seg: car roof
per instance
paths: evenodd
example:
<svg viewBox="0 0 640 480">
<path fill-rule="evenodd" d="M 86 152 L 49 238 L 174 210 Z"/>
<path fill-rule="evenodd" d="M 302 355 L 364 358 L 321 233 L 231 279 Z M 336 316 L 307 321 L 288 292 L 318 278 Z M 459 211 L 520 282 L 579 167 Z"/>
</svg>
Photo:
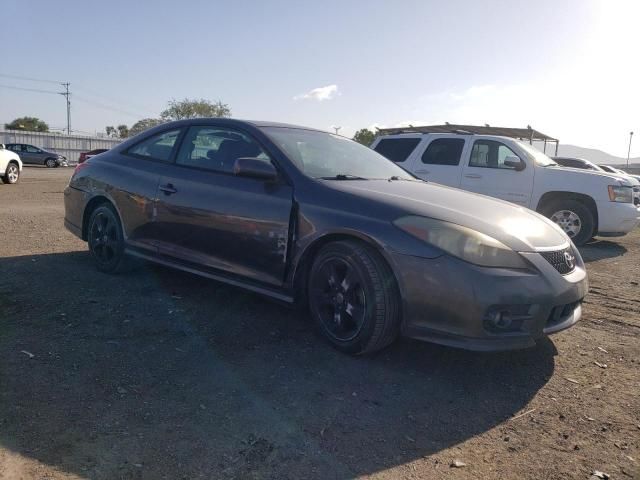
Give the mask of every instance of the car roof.
<svg viewBox="0 0 640 480">
<path fill-rule="evenodd" d="M 201 124 L 210 122 L 222 125 L 234 126 L 245 125 L 250 125 L 257 128 L 272 127 L 299 129 L 322 132 L 323 133 L 328 133 L 328 132 L 315 128 L 298 125 L 279 122 L 258 120 L 250 120 L 230 118 L 212 117 L 202 117 L 198 118 L 188 119 L 171 122 L 172 124 L 181 125 Z"/>
</svg>

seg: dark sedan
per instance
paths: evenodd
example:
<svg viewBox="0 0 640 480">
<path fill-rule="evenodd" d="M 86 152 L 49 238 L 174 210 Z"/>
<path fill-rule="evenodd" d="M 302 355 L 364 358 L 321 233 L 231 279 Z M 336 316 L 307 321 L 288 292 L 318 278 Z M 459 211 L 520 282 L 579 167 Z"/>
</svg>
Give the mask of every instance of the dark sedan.
<svg viewBox="0 0 640 480">
<path fill-rule="evenodd" d="M 200 119 L 161 124 L 78 166 L 65 191 L 65 226 L 87 243 L 98 270 L 115 273 L 126 269 L 129 257 L 138 257 L 245 288 L 293 304 L 307 304 L 321 332 L 336 348 L 349 353 L 373 352 L 390 344 L 399 334 L 470 349 L 493 350 L 533 346 L 536 339 L 574 325 L 581 317 L 581 302 L 588 289 L 584 262 L 567 236 L 547 218 L 512 204 L 460 190 L 420 181 L 376 152 L 340 136 L 296 126 L 225 119 Z"/>
<path fill-rule="evenodd" d="M 35 146 L 27 144 L 6 144 L 6 148 L 13 151 L 19 155 L 23 163 L 26 164 L 43 165 L 50 168 L 62 166 L 66 166 L 66 157 L 63 156 L 54 152 L 47 151 Z"/>
</svg>

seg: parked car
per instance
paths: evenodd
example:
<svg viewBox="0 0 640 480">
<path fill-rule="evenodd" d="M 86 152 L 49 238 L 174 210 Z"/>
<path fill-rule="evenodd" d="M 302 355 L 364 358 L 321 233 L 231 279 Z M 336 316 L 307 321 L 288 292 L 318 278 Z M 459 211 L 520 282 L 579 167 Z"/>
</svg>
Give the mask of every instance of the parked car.
<svg viewBox="0 0 640 480">
<path fill-rule="evenodd" d="M 585 159 L 572 157 L 556 157 L 551 158 L 559 165 L 565 167 L 582 169 L 598 171 L 605 171 L 597 165 Z"/>
<path fill-rule="evenodd" d="M 22 162 L 19 156 L 13 151 L 6 149 L 5 144 L 0 144 L 0 177 L 4 183 L 10 184 L 14 184 L 18 182 L 22 169 Z"/>
<path fill-rule="evenodd" d="M 229 119 L 193 119 L 161 124 L 77 166 L 65 192 L 65 227 L 87 242 L 98 270 L 117 273 L 127 267 L 127 254 L 252 290 L 288 303 L 306 303 L 321 332 L 336 348 L 349 353 L 375 352 L 392 342 L 398 334 L 474 350 L 496 350 L 534 346 L 535 340 L 573 325 L 581 318 L 581 302 L 587 291 L 587 276 L 581 256 L 565 233 L 552 222 L 533 211 L 481 195 L 421 181 L 372 150 L 343 137 L 311 129 L 264 122 L 246 122 Z"/>
<path fill-rule="evenodd" d="M 6 144 L 6 148 L 13 151 L 19 155 L 24 164 L 44 165 L 50 168 L 62 166 L 66 165 L 66 157 L 63 156 L 54 152 L 47 151 L 38 147 L 28 144 L 14 144 Z"/>
<path fill-rule="evenodd" d="M 599 164 L 598 166 L 602 169 L 610 173 L 616 173 L 629 176 L 636 179 L 640 181 L 640 175 L 632 174 L 625 171 L 619 168 L 618 168 L 608 165 Z"/>
<path fill-rule="evenodd" d="M 577 245 L 583 245 L 596 235 L 605 236 L 621 236 L 633 230 L 640 223 L 640 211 L 633 204 L 633 185 L 629 179 L 621 175 L 610 174 L 603 171 L 560 168 L 557 163 L 533 147 L 517 140 L 505 137 L 464 133 L 400 133 L 381 136 L 374 140 L 372 148 L 423 179 L 499 198 L 539 212 L 557 223 Z"/>
<path fill-rule="evenodd" d="M 108 151 L 108 149 L 96 149 L 89 151 L 80 153 L 80 155 L 78 161 L 79 164 L 84 162 L 90 158 L 101 153 Z"/>
</svg>

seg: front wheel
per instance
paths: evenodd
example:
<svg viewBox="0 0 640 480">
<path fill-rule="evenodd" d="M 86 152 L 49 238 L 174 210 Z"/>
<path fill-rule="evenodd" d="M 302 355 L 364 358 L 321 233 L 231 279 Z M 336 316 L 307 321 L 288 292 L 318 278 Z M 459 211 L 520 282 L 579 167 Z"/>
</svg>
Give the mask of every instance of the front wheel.
<svg viewBox="0 0 640 480">
<path fill-rule="evenodd" d="M 121 272 L 127 269 L 129 265 L 128 259 L 125 254 L 124 238 L 121 224 L 117 214 L 112 206 L 108 204 L 104 204 L 97 207 L 92 213 L 89 221 L 88 234 L 88 246 L 97 268 L 101 271 L 108 273 L 116 273 Z"/>
<path fill-rule="evenodd" d="M 20 171 L 18 166 L 16 163 L 10 162 L 7 167 L 4 175 L 2 178 L 5 183 L 10 184 L 15 184 L 18 182 L 20 175 Z"/>
<path fill-rule="evenodd" d="M 48 158 L 45 162 L 45 166 L 48 168 L 53 168 L 57 166 L 58 165 L 56 160 L 52 158 Z"/>
<path fill-rule="evenodd" d="M 400 306 L 399 295 L 394 277 L 389 267 L 382 257 L 371 247 L 356 241 L 339 241 L 324 246 L 315 259 L 311 268 L 308 284 L 308 295 L 310 312 L 323 335 L 335 347 L 344 352 L 354 354 L 370 353 L 382 349 L 394 341 L 398 334 L 400 319 Z"/>
<path fill-rule="evenodd" d="M 567 200 L 555 202 L 546 207 L 543 213 L 555 223 L 560 226 L 573 242 L 576 246 L 581 246 L 588 242 L 593 236 L 595 232 L 595 222 L 594 217 L 590 209 L 582 203 L 578 201 L 569 199 Z"/>
</svg>

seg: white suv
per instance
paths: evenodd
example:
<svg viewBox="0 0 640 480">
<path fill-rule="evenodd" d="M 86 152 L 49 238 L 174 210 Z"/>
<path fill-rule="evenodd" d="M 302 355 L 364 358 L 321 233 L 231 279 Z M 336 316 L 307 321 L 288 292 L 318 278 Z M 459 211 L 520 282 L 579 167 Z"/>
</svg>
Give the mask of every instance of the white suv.
<svg viewBox="0 0 640 480">
<path fill-rule="evenodd" d="M 551 159 L 533 147 L 517 140 L 506 137 L 460 133 L 400 133 L 377 137 L 371 146 L 375 150 L 422 179 L 506 200 L 540 212 L 558 224 L 577 245 L 582 245 L 595 236 L 621 236 L 633 230 L 640 222 L 640 210 L 633 204 L 633 194 L 631 182 L 623 176 L 604 172 L 561 168 Z"/>
<path fill-rule="evenodd" d="M 14 184 L 18 182 L 22 169 L 22 162 L 20 158 L 16 153 L 5 148 L 5 144 L 0 144 L 0 177 L 5 183 Z"/>
</svg>

